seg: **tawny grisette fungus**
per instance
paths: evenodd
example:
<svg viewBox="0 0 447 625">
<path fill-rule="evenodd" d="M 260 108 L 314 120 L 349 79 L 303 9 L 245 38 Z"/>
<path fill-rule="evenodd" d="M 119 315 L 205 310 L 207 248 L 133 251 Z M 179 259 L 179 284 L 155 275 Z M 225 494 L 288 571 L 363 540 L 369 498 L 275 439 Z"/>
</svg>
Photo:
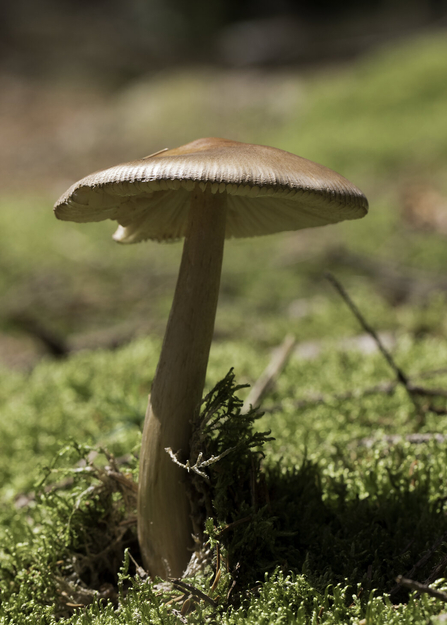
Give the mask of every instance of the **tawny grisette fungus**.
<svg viewBox="0 0 447 625">
<path fill-rule="evenodd" d="M 185 238 L 179 275 L 159 361 L 153 382 L 144 427 L 140 460 L 138 507 L 138 535 L 144 563 L 151 576 L 180 576 L 186 567 L 193 547 L 192 528 L 185 484 L 185 472 L 174 463 L 165 450 L 169 447 L 184 461 L 188 458 L 192 416 L 201 401 L 214 326 L 225 238 L 250 237 L 319 226 L 362 217 L 367 213 L 368 205 L 363 193 L 342 176 L 318 164 L 279 149 L 216 138 L 206 138 L 89 175 L 72 186 L 56 203 L 55 212 L 58 219 L 84 222 L 111 219 L 119 223 L 114 239 L 122 243 L 134 243 L 145 240 L 168 241 Z"/>
</svg>

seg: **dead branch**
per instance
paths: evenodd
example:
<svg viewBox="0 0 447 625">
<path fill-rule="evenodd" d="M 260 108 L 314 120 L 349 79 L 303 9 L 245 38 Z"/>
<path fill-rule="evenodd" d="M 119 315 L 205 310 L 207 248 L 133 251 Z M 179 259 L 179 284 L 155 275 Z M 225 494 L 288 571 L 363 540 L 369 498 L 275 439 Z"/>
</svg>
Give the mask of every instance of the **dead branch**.
<svg viewBox="0 0 447 625">
<path fill-rule="evenodd" d="M 410 589 L 415 590 L 420 593 L 424 593 L 441 600 L 447 603 L 447 593 L 432 588 L 426 585 L 411 579 L 405 578 L 401 576 L 396 577 L 396 582 L 400 585 Z"/>
<path fill-rule="evenodd" d="M 426 405 L 422 406 L 418 399 L 421 396 L 436 396 L 429 389 L 425 389 L 421 387 L 412 387 L 407 376 L 403 371 L 395 362 L 389 351 L 385 347 L 379 336 L 375 331 L 367 322 L 342 285 L 330 272 L 325 275 L 341 296 L 363 328 L 373 338 L 382 354 L 395 374 L 397 380 L 404 388 L 410 400 L 414 405 L 418 419 L 419 425 L 423 425 L 425 417 L 425 413 L 429 411 L 442 415 L 447 413 L 444 408 L 437 408 L 431 401 Z"/>
<path fill-rule="evenodd" d="M 270 362 L 253 386 L 248 396 L 245 401 L 242 409 L 242 413 L 246 413 L 254 406 L 259 405 L 262 399 L 268 391 L 272 388 L 277 377 L 285 367 L 291 356 L 296 343 L 295 339 L 292 335 L 287 335 L 282 343 L 274 352 Z"/>
<path fill-rule="evenodd" d="M 180 579 L 171 579 L 170 581 L 176 589 L 182 592 L 187 592 L 197 599 L 201 599 L 208 603 L 213 607 L 217 607 L 217 603 L 210 597 L 197 588 L 190 584 Z"/>
<path fill-rule="evenodd" d="M 336 289 L 366 332 L 373 338 L 376 343 L 378 348 L 388 363 L 395 373 L 397 379 L 405 388 L 408 392 L 408 381 L 407 377 L 394 361 L 391 355 L 385 347 L 375 331 L 367 322 L 342 285 L 335 277 L 329 272 L 325 274 L 327 278 Z M 410 399 L 413 400 L 410 393 Z"/>
</svg>

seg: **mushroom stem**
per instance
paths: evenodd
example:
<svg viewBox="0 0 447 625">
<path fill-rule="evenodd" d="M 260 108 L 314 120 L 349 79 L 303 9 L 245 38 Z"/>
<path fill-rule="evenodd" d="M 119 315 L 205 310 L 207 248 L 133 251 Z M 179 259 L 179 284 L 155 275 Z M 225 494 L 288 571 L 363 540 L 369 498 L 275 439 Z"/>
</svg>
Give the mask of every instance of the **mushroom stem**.
<svg viewBox="0 0 447 625">
<path fill-rule="evenodd" d="M 151 575 L 164 578 L 180 576 L 187 566 L 193 545 L 189 503 L 184 482 L 186 475 L 182 469 L 175 465 L 165 450 L 169 446 L 174 452 L 181 451 L 181 461 L 188 459 L 192 417 L 201 401 L 213 332 L 219 289 L 225 234 L 226 210 L 226 193 L 212 195 L 208 187 L 203 193 L 197 184 L 192 193 L 189 218 L 178 279 L 160 358 L 153 383 L 145 420 L 140 458 L 138 505 L 138 536 L 144 564 Z"/>
</svg>

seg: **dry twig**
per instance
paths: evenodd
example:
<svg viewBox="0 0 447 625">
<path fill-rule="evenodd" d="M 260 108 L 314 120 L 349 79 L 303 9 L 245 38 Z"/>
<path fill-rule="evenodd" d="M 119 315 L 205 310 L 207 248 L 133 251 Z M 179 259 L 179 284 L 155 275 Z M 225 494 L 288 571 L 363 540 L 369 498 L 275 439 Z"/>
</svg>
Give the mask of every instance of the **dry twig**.
<svg viewBox="0 0 447 625">
<path fill-rule="evenodd" d="M 180 579 L 171 579 L 170 581 L 176 589 L 182 592 L 186 592 L 196 599 L 200 599 L 208 603 L 213 607 L 217 607 L 217 603 L 210 597 L 197 588 L 192 585 L 187 583 Z"/>
<path fill-rule="evenodd" d="M 188 459 L 184 464 L 179 461 L 176 454 L 169 446 L 165 450 L 171 458 L 175 464 L 189 472 L 192 471 L 204 478 L 208 482 L 210 481 L 208 475 L 201 470 L 217 462 L 223 458 L 236 448 L 232 447 L 226 450 L 221 454 L 217 456 L 212 456 L 207 460 L 202 460 L 203 456 L 203 452 L 200 452 L 195 463 L 192 465 Z"/>
<path fill-rule="evenodd" d="M 416 581 L 400 576 L 396 577 L 396 581 L 399 585 L 416 591 L 420 593 L 424 593 L 441 600 L 447 603 L 447 593 L 432 588 L 426 585 Z"/>
<path fill-rule="evenodd" d="M 251 407 L 259 405 L 262 399 L 268 391 L 272 388 L 277 377 L 285 367 L 289 359 L 293 352 L 296 342 L 294 336 L 287 335 L 282 343 L 275 351 L 269 364 L 255 383 L 243 405 L 242 412 L 247 413 Z"/>
<path fill-rule="evenodd" d="M 439 414 L 446 414 L 445 408 L 438 408 L 431 402 L 426 406 L 422 406 L 417 398 L 422 396 L 429 397 L 445 397 L 445 391 L 437 392 L 433 390 L 418 386 L 416 387 L 411 385 L 407 376 L 396 363 L 373 328 L 369 325 L 342 285 L 329 271 L 326 275 L 327 278 L 335 288 L 358 320 L 365 331 L 372 336 L 382 354 L 396 375 L 397 382 L 401 384 L 405 389 L 407 394 L 414 406 L 418 415 L 419 425 L 423 424 L 425 412 L 430 411 Z"/>
<path fill-rule="evenodd" d="M 407 391 L 413 403 L 414 403 L 414 399 L 408 389 L 408 378 L 396 364 L 391 355 L 385 347 L 375 331 L 367 322 L 342 285 L 329 271 L 326 275 L 327 278 L 335 288 L 358 320 L 364 330 L 372 336 L 380 351 L 387 361 L 390 366 L 396 374 L 397 381 L 402 384 Z"/>
</svg>

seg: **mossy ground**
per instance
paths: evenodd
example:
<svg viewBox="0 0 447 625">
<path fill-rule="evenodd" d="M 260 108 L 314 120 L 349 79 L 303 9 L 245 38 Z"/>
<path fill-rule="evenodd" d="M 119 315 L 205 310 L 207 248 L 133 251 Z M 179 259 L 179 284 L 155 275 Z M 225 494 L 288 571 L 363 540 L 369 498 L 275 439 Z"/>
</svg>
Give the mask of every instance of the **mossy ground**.
<svg viewBox="0 0 447 625">
<path fill-rule="evenodd" d="M 371 392 L 375 385 L 394 381 L 393 373 L 381 355 L 363 351 L 346 341 L 362 332 L 348 308 L 323 277 L 324 269 L 336 272 L 374 329 L 391 334 L 393 358 L 415 384 L 446 389 L 446 371 L 424 375 L 447 367 L 445 268 L 447 261 L 445 238 L 440 232 L 408 227 L 401 215 L 401 188 L 418 178 L 445 194 L 447 82 L 445 38 L 439 37 L 402 45 L 340 70 L 336 75 L 295 78 L 288 72 L 282 84 L 292 104 L 274 118 L 246 107 L 247 136 L 237 138 L 277 145 L 337 168 L 366 191 L 371 203 L 371 215 L 357 223 L 246 242 L 228 242 L 220 304 L 207 379 L 207 392 L 234 367 L 237 383 L 254 383 L 269 361 L 272 349 L 290 332 L 305 349 L 295 354 L 262 404 L 266 414 L 253 422 L 221 414 L 221 427 L 201 440 L 205 458 L 245 440 L 244 453 L 229 454 L 208 469 L 213 489 L 206 491 L 210 553 L 202 568 L 187 579 L 193 590 L 183 592 L 154 584 L 138 573 L 139 557 L 135 534 L 134 501 L 141 428 L 179 262 L 180 248 L 154 245 L 124 248 L 109 242 L 105 224 L 83 226 L 53 222 L 47 198 L 2 198 L 0 280 L 2 334 L 20 341 L 17 321 L 24 309 L 66 342 L 69 356 L 57 361 L 34 351 L 27 369 L 2 368 L 0 378 L 0 624 L 217 623 L 353 624 L 440 623 L 444 605 L 438 600 L 395 587 L 399 573 L 445 588 L 447 471 L 446 415 L 428 411 L 425 397 L 418 412 L 402 386 L 388 392 Z M 117 350 L 84 349 L 104 326 L 135 338 Z M 168 83 L 180 93 L 191 83 L 180 77 Z M 218 134 L 213 116 L 209 126 L 196 134 Z M 270 430 L 272 439 L 259 448 L 261 433 Z M 198 73 L 194 88 L 197 93 L 207 84 Z M 191 107 L 192 127 L 200 126 L 195 105 Z M 435 407 L 442 413 L 446 402 L 440 396 Z M 415 443 L 414 433 L 427 435 Z"/>
<path fill-rule="evenodd" d="M 311 363 L 292 359 L 267 402 L 277 409 L 257 420 L 255 432 L 271 430 L 274 437 L 262 446 L 265 456 L 259 468 L 258 446 L 248 453 L 251 439 L 247 438 L 246 453 L 231 453 L 208 469 L 215 489 L 211 494 L 213 520 L 208 523 L 214 551 L 208 565 L 187 581 L 213 599 L 215 606 L 199 600 L 187 622 L 212 622 L 357 623 L 369 613 L 376 614 L 374 622 L 421 622 L 443 609 L 435 599 L 409 599 L 407 590 L 395 590 L 395 576 L 414 570 L 415 578 L 425 581 L 446 556 L 443 537 L 447 529 L 445 502 L 447 498 L 447 443 L 433 439 L 418 444 L 405 440 L 405 435 L 415 429 L 416 413 L 403 389 L 362 397 L 361 390 L 393 377 L 379 354 L 367 356 L 357 351 L 338 352 L 330 348 Z M 144 338 L 112 354 L 97 353 L 79 355 L 62 364 L 42 363 L 27 377 L 26 390 L 15 375 L 3 375 L 2 437 L 4 458 L 14 430 L 21 446 L 9 447 L 8 460 L 2 467 L 2 522 L 1 615 L 4 623 L 49 623 L 64 618 L 71 623 L 139 622 L 177 623 L 175 605 L 180 611 L 182 603 L 167 603 L 181 592 L 164 591 L 137 576 L 134 561 L 139 561 L 131 496 L 137 461 L 132 452 L 116 470 L 122 473 L 121 482 L 103 473 L 111 459 L 84 445 L 105 446 L 117 456 L 137 450 L 145 401 L 140 389 L 145 380 L 137 360 L 155 361 L 159 344 Z M 413 375 L 442 367 L 447 357 L 447 345 L 430 340 L 416 341 L 402 335 L 395 356 L 398 364 Z M 213 429 L 214 433 L 225 432 L 217 442 L 201 437 L 205 459 L 239 444 L 252 427 L 233 416 L 232 425 Z M 245 378 L 255 375 L 261 353 L 241 344 L 232 346 L 233 362 Z M 229 345 L 214 349 L 209 374 L 222 373 Z M 422 432 L 444 432 L 446 417 L 428 413 Z M 297 409 L 293 403 L 309 395 L 310 390 L 324 393 L 326 401 Z M 214 591 L 210 591 L 215 574 L 217 542 L 220 546 L 222 575 Z M 350 388 L 360 393 L 357 399 L 339 401 L 333 396 Z M 36 498 L 32 489 L 47 476 L 43 485 L 56 484 L 58 488 L 40 488 Z M 105 392 L 111 378 L 122 380 L 113 393 Z M 445 372 L 429 381 L 436 386 L 445 385 Z M 61 439 L 83 441 L 60 450 Z M 404 440 L 391 443 L 385 435 L 401 433 Z M 125 574 L 121 566 L 126 546 L 129 550 Z M 44 380 L 47 393 L 37 393 Z"/>
</svg>

